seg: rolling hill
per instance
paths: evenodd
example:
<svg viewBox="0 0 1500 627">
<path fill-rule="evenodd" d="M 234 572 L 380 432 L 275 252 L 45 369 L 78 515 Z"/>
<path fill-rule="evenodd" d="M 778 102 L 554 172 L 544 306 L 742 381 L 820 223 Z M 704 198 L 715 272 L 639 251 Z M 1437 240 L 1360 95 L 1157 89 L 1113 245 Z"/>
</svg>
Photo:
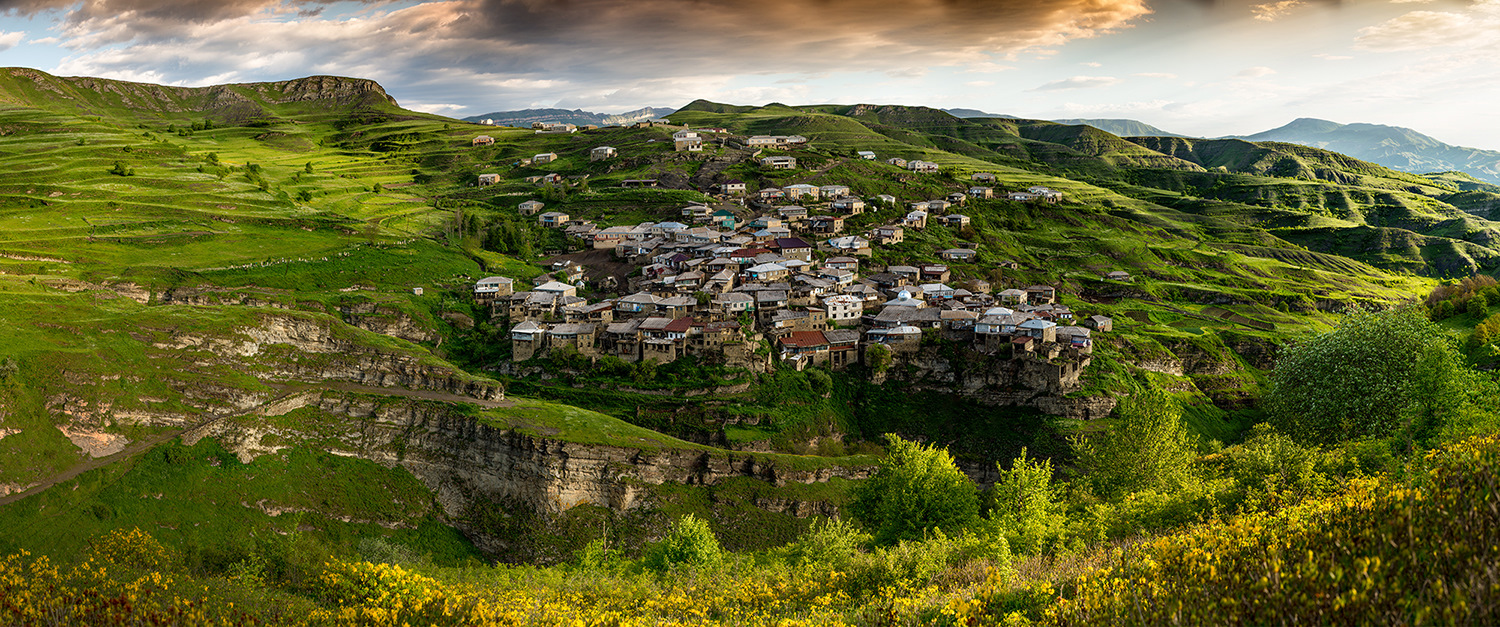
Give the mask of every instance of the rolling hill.
<svg viewBox="0 0 1500 627">
<path fill-rule="evenodd" d="M 622 125 L 644 120 L 660 118 L 672 113 L 675 109 L 658 107 L 647 107 L 616 114 L 609 114 L 590 112 L 579 109 L 571 110 L 551 108 L 493 112 L 464 118 L 465 121 L 474 122 L 489 120 L 492 125 L 503 126 L 529 127 L 535 122 L 566 123 L 581 125 L 589 124 L 601 126 Z"/>
<path fill-rule="evenodd" d="M 1136 120 L 1124 119 L 1062 119 L 1053 121 L 1060 124 L 1073 125 L 1088 125 L 1121 137 L 1155 136 L 1170 137 L 1186 137 L 1182 135 L 1169 132 Z"/>
<path fill-rule="evenodd" d="M 1365 123 L 1345 124 L 1312 118 L 1300 118 L 1284 126 L 1245 137 L 1249 141 L 1278 141 L 1302 144 L 1330 150 L 1406 172 L 1427 173 L 1454 171 L 1464 172 L 1488 183 L 1500 183 L 1500 151 L 1476 149 L 1447 144 L 1409 128 Z"/>
</svg>

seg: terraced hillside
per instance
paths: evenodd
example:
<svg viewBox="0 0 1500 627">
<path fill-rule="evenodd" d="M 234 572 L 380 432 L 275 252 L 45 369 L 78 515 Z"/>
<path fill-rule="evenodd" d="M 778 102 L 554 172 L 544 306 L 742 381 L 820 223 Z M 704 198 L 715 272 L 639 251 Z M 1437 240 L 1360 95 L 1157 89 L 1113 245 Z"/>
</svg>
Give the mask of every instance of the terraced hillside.
<svg viewBox="0 0 1500 627">
<path fill-rule="evenodd" d="M 707 519 L 737 548 L 771 547 L 801 533 L 812 514 L 838 512 L 887 431 L 951 443 L 965 468 L 982 477 L 1025 446 L 1066 457 L 1063 437 L 1108 426 L 987 403 L 1001 393 L 983 382 L 996 364 L 945 345 L 930 346 L 933 361 L 894 368 L 879 385 L 863 369 L 830 377 L 689 363 L 637 368 L 565 357 L 512 367 L 508 325 L 472 300 L 472 281 L 494 273 L 538 283 L 556 254 L 590 261 L 584 295 L 612 296 L 635 269 L 518 213 L 527 199 L 603 227 L 681 219 L 684 204 L 706 201 L 751 218 L 757 209 L 713 195 L 713 186 L 737 178 L 753 189 L 799 183 L 848 185 L 857 196 L 893 195 L 904 204 L 967 190 L 972 172 L 993 173 L 1000 191 L 1043 185 L 1065 194 L 1058 205 L 994 199 L 969 200 L 967 227 L 931 226 L 870 255 L 876 265 L 938 261 L 938 250 L 972 244 L 979 258 L 950 264 L 958 277 L 1009 286 L 1056 285 L 1066 305 L 1118 321 L 1067 404 L 1162 386 L 1188 403 L 1186 419 L 1196 432 L 1227 442 L 1240 436 L 1276 347 L 1303 332 L 1322 329 L 1348 304 L 1410 301 L 1440 277 L 1492 271 L 1500 260 L 1489 211 L 1500 204 L 1500 190 L 1453 176 L 1417 177 L 1301 146 L 1171 138 L 1120 138 L 1090 127 L 1011 119 L 960 119 L 937 110 L 893 106 L 737 107 L 699 101 L 670 116 L 676 125 L 722 127 L 734 134 L 801 134 L 810 145 L 760 154 L 797 156 L 797 170 L 763 169 L 751 150 L 713 142 L 700 153 L 675 153 L 670 125 L 553 134 L 482 126 L 402 109 L 373 82 L 325 76 L 264 84 L 176 88 L 0 68 L 0 274 L 0 488 L 3 548 L 79 549 L 68 530 L 156 524 L 208 555 L 233 537 L 284 531 L 282 515 L 302 516 L 320 542 L 351 551 L 377 540 L 424 548 L 438 559 L 566 560 L 604 524 L 637 541 L 655 535 L 669 517 L 691 512 Z M 138 497 L 180 499 L 176 506 L 218 525 L 212 533 L 189 531 L 186 519 L 155 519 Z M 877 206 L 847 221 L 850 233 L 889 223 L 907 212 L 900 206 Z M 892 157 L 937 161 L 943 173 L 920 175 L 883 161 Z M 292 474 L 316 477 L 296 495 L 278 494 L 279 486 Z M 620 156 L 591 162 L 588 151 L 607 144 Z M 356 480 L 385 487 L 334 496 Z M 1100 278 L 1122 268 L 1136 277 L 1130 284 Z"/>
</svg>

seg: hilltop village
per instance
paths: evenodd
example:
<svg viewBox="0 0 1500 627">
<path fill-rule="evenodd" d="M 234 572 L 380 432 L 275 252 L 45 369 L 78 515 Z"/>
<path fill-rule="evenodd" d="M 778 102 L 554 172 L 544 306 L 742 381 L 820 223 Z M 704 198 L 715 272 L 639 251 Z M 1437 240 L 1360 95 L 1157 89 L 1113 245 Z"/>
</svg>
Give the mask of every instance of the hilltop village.
<svg viewBox="0 0 1500 627">
<path fill-rule="evenodd" d="M 527 290 L 514 277 L 490 276 L 474 284 L 473 297 L 509 327 L 512 361 L 523 362 L 563 349 L 593 358 L 612 356 L 628 362 L 670 363 L 684 356 L 762 371 L 771 359 L 798 370 L 813 366 L 839 370 L 861 361 L 878 369 L 940 338 L 985 354 L 1052 364 L 1050 385 L 1073 382 L 1090 361 L 1096 334 L 1111 331 L 1111 318 L 1072 311 L 1050 285 L 994 286 L 977 267 L 981 246 L 967 241 L 936 253 L 943 262 L 870 263 L 871 254 L 935 223 L 961 230 L 971 220 L 962 211 L 971 200 L 1000 198 L 1027 203 L 1059 203 L 1064 195 L 1049 188 L 998 189 L 994 172 L 970 172 L 967 190 L 932 199 L 905 199 L 886 194 L 860 198 L 848 185 L 797 183 L 751 190 L 741 179 L 722 180 L 707 190 L 719 202 L 686 204 L 674 220 L 602 227 L 529 198 L 515 206 L 518 214 L 544 228 L 560 230 L 575 249 L 612 251 L 613 260 L 634 268 L 623 284 L 611 276 L 590 286 L 583 265 L 561 258 Z M 721 129 L 682 129 L 672 134 L 674 152 L 699 153 L 706 143 L 750 152 L 743 157 L 764 170 L 797 170 L 796 156 L 762 154 L 765 149 L 784 151 L 808 145 L 802 135 L 730 137 Z M 868 209 L 897 209 L 898 219 L 851 233 L 845 223 Z M 889 158 L 883 162 L 921 175 L 941 171 L 937 162 Z M 578 184 L 578 180 L 555 173 L 525 178 L 537 186 Z M 586 150 L 590 162 L 620 158 L 617 148 L 603 144 Z M 537 134 L 579 132 L 575 125 L 537 123 Z M 557 161 L 558 153 L 539 153 L 517 165 L 529 166 Z M 626 179 L 621 187 L 656 187 L 657 180 Z M 500 183 L 499 174 L 479 174 L 476 186 Z M 1130 274 L 1116 270 L 1101 279 L 1129 282 Z M 579 291 L 619 294 L 611 298 L 586 299 Z M 857 151 L 857 160 L 880 160 L 873 151 Z M 472 140 L 475 146 L 492 144 L 493 138 L 482 135 Z"/>
</svg>

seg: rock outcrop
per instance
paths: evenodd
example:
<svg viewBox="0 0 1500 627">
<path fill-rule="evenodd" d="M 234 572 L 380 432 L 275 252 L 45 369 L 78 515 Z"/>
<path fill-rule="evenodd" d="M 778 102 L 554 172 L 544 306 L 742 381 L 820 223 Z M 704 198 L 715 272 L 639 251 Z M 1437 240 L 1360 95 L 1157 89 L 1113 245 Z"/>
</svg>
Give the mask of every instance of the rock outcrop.
<svg viewBox="0 0 1500 627">
<path fill-rule="evenodd" d="M 779 485 L 866 477 L 874 468 L 835 466 L 799 468 L 769 456 L 693 447 L 648 446 L 634 447 L 575 442 L 527 433 L 466 415 L 446 404 L 412 399 L 394 401 L 385 397 L 325 392 L 291 396 L 259 413 L 266 416 L 311 406 L 318 411 L 298 413 L 297 426 L 272 426 L 258 415 L 217 421 L 183 435 L 189 445 L 204 437 L 214 436 L 246 462 L 299 441 L 314 441 L 330 452 L 406 468 L 433 490 L 447 515 L 457 518 L 473 500 L 524 503 L 540 511 L 555 513 L 586 503 L 624 511 L 644 505 L 648 486 L 671 482 L 690 485 L 714 485 L 733 477 L 751 477 Z M 816 506 L 777 500 L 770 508 L 803 516 L 822 512 Z"/>
</svg>

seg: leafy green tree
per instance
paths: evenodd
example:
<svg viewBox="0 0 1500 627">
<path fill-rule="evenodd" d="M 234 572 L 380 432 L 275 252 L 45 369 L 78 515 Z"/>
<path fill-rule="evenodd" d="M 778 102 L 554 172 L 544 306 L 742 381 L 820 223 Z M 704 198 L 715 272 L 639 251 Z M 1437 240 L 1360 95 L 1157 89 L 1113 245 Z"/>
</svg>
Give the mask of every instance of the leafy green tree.
<svg viewBox="0 0 1500 627">
<path fill-rule="evenodd" d="M 722 547 L 707 522 L 689 514 L 677 521 L 662 540 L 647 547 L 642 563 L 649 569 L 659 572 L 663 572 L 677 565 L 686 565 L 709 566 L 717 564 L 722 560 Z"/>
<path fill-rule="evenodd" d="M 1052 482 L 1053 470 L 1050 459 L 1027 459 L 1027 449 L 1023 448 L 1020 456 L 1014 460 L 1008 471 L 997 463 L 999 478 L 989 493 L 989 518 L 996 522 L 1007 536 L 1011 546 L 1021 551 L 1033 550 L 1043 541 L 1060 533 L 1065 520 L 1062 503 Z"/>
<path fill-rule="evenodd" d="M 1140 491 L 1172 492 L 1188 486 L 1193 480 L 1191 464 L 1196 457 L 1195 439 L 1181 423 L 1181 407 L 1168 393 L 1153 389 L 1133 395 L 1121 402 L 1116 411 L 1116 423 L 1112 429 L 1089 437 L 1077 437 L 1072 442 L 1077 457 L 1089 480 L 1100 494 L 1110 497 Z"/>
<path fill-rule="evenodd" d="M 1466 312 L 1471 316 L 1478 318 L 1484 318 L 1488 313 L 1490 304 L 1486 296 L 1482 293 L 1471 297 L 1466 308 Z"/>
<path fill-rule="evenodd" d="M 1360 311 L 1346 315 L 1336 329 L 1282 350 L 1263 403 L 1274 427 L 1301 442 L 1324 444 L 1365 437 L 1383 437 L 1405 432 L 1416 439 L 1450 419 L 1463 395 L 1459 385 L 1464 378 L 1456 350 L 1439 328 L 1416 307 L 1382 311 Z"/>
<path fill-rule="evenodd" d="M 855 488 L 850 508 L 854 518 L 873 533 L 876 542 L 885 544 L 922 538 L 931 528 L 954 534 L 978 522 L 978 491 L 971 479 L 957 468 L 950 454 L 943 448 L 911 442 L 894 435 L 887 435 L 887 456 L 876 474 Z"/>
</svg>

